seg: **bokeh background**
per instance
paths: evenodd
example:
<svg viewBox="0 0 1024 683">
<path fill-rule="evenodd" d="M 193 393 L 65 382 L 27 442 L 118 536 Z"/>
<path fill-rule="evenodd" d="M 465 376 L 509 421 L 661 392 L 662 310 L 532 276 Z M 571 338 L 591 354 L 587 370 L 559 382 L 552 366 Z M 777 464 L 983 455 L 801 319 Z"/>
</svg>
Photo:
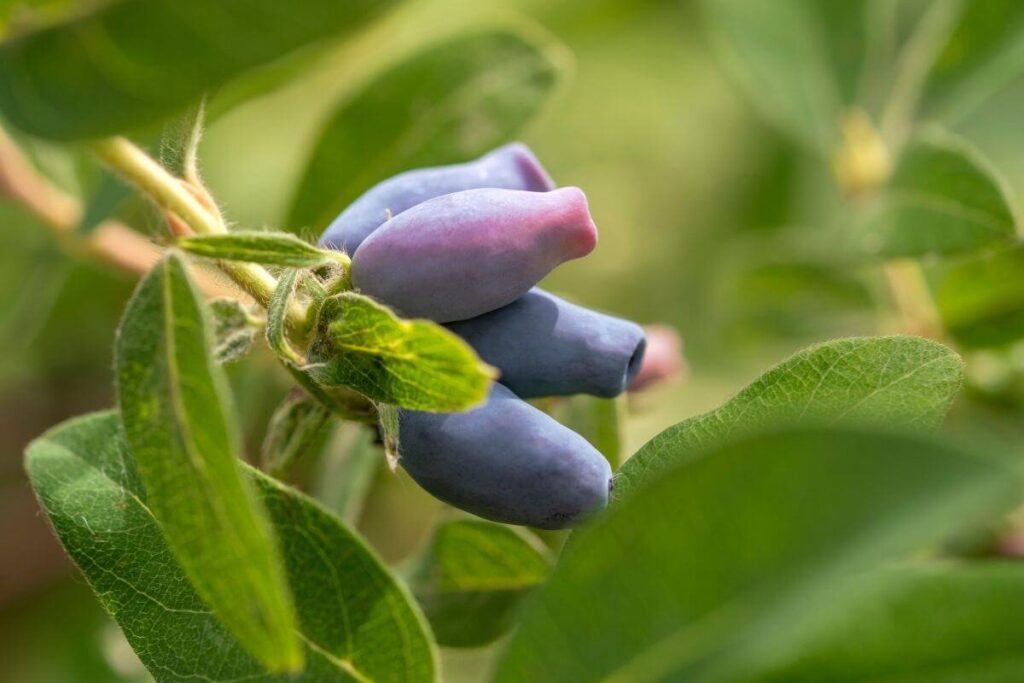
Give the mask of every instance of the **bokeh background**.
<svg viewBox="0 0 1024 683">
<path fill-rule="evenodd" d="M 446 33 L 516 12 L 536 22 L 567 45 L 572 72 L 553 100 L 520 136 L 533 148 L 559 184 L 580 186 L 588 193 L 601 241 L 593 256 L 559 267 L 545 285 L 589 306 L 647 323 L 668 323 L 683 333 L 691 372 L 685 381 L 631 398 L 626 426 L 626 453 L 668 425 L 713 407 L 778 359 L 816 340 L 889 330 L 878 274 L 868 269 L 835 266 L 847 256 L 827 238 L 844 204 L 827 167 L 770 128 L 720 65 L 697 3 L 625 0 L 503 0 L 499 2 L 416 0 L 385 21 L 366 41 L 337 48 L 311 62 L 303 79 L 232 110 L 210 125 L 201 147 L 203 174 L 231 220 L 242 226 L 278 226 L 316 131 L 338 97 L 384 61 Z M 131 277 L 55 253 L 48 233 L 20 208 L 0 202 L 0 677 L 4 681 L 145 681 L 147 676 L 51 535 L 22 471 L 22 451 L 29 440 L 66 417 L 109 406 L 112 401 L 111 347 L 117 321 L 134 283 Z M 359 526 L 388 561 L 399 564 L 415 550 L 440 507 L 405 477 L 381 474 Z M 1024 191 L 1024 79 L 1000 91 L 992 105 L 958 124 L 956 130 L 979 147 L 1008 179 L 1014 199 Z M 230 370 L 250 449 L 258 446 L 267 417 L 289 384 L 267 355 L 256 354 Z M 77 159 L 37 144 L 34 159 L 57 182 L 75 191 Z M 1016 390 L 1000 369 L 1005 392 L 985 409 L 1001 429 L 1014 430 Z M 155 235 L 162 231 L 159 216 L 142 205 L 134 209 L 133 224 Z M 449 661 L 449 673 L 472 680 L 479 655 L 462 654 Z M 27 8 L 0 3 L 8 18 Z"/>
</svg>

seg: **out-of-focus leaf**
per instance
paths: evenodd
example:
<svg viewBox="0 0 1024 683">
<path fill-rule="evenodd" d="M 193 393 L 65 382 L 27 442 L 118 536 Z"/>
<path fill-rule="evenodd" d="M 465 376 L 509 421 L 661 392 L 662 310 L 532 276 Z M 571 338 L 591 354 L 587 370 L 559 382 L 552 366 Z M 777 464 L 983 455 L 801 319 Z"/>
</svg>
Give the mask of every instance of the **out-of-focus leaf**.
<svg viewBox="0 0 1024 683">
<path fill-rule="evenodd" d="M 242 261 L 293 268 L 312 268 L 331 263 L 347 265 L 348 259 L 342 252 L 319 249 L 290 233 L 236 231 L 231 233 L 182 237 L 177 242 L 178 246 L 195 255 L 214 259 Z"/>
<path fill-rule="evenodd" d="M 376 429 L 364 425 L 348 422 L 340 425 L 326 446 L 319 473 L 313 483 L 316 499 L 337 515 L 342 521 L 353 527 L 358 524 L 366 497 L 370 490 L 379 467 L 384 460 L 381 447 L 376 441 Z"/>
<path fill-rule="evenodd" d="M 275 538 L 260 503 L 239 468 L 240 439 L 230 406 L 226 378 L 208 353 L 212 342 L 203 305 L 180 256 L 172 252 L 143 279 L 128 305 L 119 330 L 115 356 L 118 402 L 126 438 L 147 496 L 147 506 L 157 520 L 171 550 L 199 594 L 240 642 L 272 671 L 295 671 L 302 667 L 303 652 L 295 631 L 295 616 Z"/>
<path fill-rule="evenodd" d="M 497 681 L 561 681 L 748 680 L 728 678 L 729 668 L 772 645 L 774 637 L 808 605 L 828 598 L 832 590 L 850 577 L 917 550 L 964 526 L 990 521 L 1019 501 L 1017 477 L 1009 463 L 961 452 L 942 443 L 913 437 L 850 431 L 800 430 L 752 437 L 730 444 L 673 470 L 578 533 L 548 581 L 526 611 L 498 669 Z"/>
<path fill-rule="evenodd" d="M 288 395 L 275 411 L 268 426 L 261 451 L 261 461 L 265 469 L 275 475 L 287 472 L 293 463 L 321 442 L 330 414 L 326 408 L 305 393 Z"/>
<path fill-rule="evenodd" d="M 118 208 L 135 194 L 132 188 L 121 180 L 117 175 L 104 170 L 100 171 L 101 175 L 97 186 L 88 196 L 86 200 L 83 213 L 77 228 L 79 233 L 88 234 L 116 212 Z"/>
<path fill-rule="evenodd" d="M 323 228 L 352 200 L 376 183 L 399 172 L 423 166 L 448 164 L 472 159 L 513 137 L 550 96 L 559 78 L 562 57 L 550 41 L 542 43 L 509 29 L 458 36 L 409 56 L 405 61 L 371 81 L 364 89 L 343 101 L 322 129 L 293 200 L 286 223 L 293 229 L 308 227 Z"/>
<path fill-rule="evenodd" d="M 213 357 L 219 363 L 224 364 L 237 361 L 249 351 L 259 331 L 260 325 L 246 310 L 241 302 L 232 298 L 220 298 L 209 301 L 209 307 L 214 321 L 214 338 Z"/>
<path fill-rule="evenodd" d="M 147 667 L 158 680 L 259 681 L 306 682 L 388 680 L 435 681 L 435 655 L 425 622 L 405 591 L 364 543 L 312 500 L 242 464 L 241 469 L 261 499 L 281 541 L 287 576 L 298 610 L 298 629 L 305 652 L 306 666 L 302 674 L 271 676 L 228 632 L 199 597 L 164 538 L 150 507 L 151 501 L 120 438 L 116 414 L 104 413 L 73 420 L 50 431 L 31 445 L 26 458 L 31 479 L 59 537 Z"/>
<path fill-rule="evenodd" d="M 57 252 L 52 245 L 43 245 L 28 257 L 31 261 L 28 271 L 19 283 L 18 291 L 0 305 L 0 350 L 7 353 L 26 348 L 32 343 L 49 318 L 68 277 L 70 266 L 66 256 Z"/>
<path fill-rule="evenodd" d="M 551 569 L 551 561 L 539 541 L 531 542 L 525 533 L 502 525 L 480 520 L 456 520 L 439 524 L 424 554 L 419 560 L 411 581 L 413 592 L 423 607 L 439 645 L 453 647 L 479 647 L 495 640 L 510 630 L 524 598 L 546 579 Z"/>
<path fill-rule="evenodd" d="M 702 5 L 712 40 L 726 68 L 744 89 L 750 100 L 773 124 L 800 143 L 821 154 L 827 154 L 837 142 L 839 121 L 844 108 L 852 99 L 861 59 L 864 26 L 863 3 L 826 3 L 809 0 L 776 0 L 769 2 L 754 0 L 705 0 Z"/>
<path fill-rule="evenodd" d="M 917 136 L 905 150 L 889 183 L 859 226 L 861 243 L 866 251 L 885 257 L 919 256 L 931 253 L 945 254 L 970 250 L 1014 238 L 1016 222 L 1002 181 L 974 149 L 965 142 L 946 133 L 931 131 Z"/>
<path fill-rule="evenodd" d="M 977 348 L 1001 346 L 1024 337 L 1024 246 L 1015 245 L 1005 249 L 972 257 L 957 263 L 940 264 L 931 270 L 930 279 L 938 308 L 947 331 L 962 345 Z"/>
<path fill-rule="evenodd" d="M 986 0 L 960 2 L 961 13 L 956 26 L 932 68 L 925 89 L 924 115 L 954 123 L 970 113 L 1024 71 L 1024 5 L 1016 0 Z"/>
<path fill-rule="evenodd" d="M 617 469 L 622 462 L 620 427 L 620 418 L 619 401 L 587 395 L 574 395 L 558 401 L 553 407 L 552 414 L 557 420 L 585 438 L 608 460 L 613 470 Z"/>
<path fill-rule="evenodd" d="M 674 425 L 654 437 L 623 465 L 616 479 L 616 497 L 628 498 L 638 487 L 651 482 L 681 463 L 699 458 L 708 448 L 746 431 L 767 428 L 801 421 L 881 424 L 906 429 L 932 430 L 946 413 L 963 380 L 962 361 L 953 351 L 938 343 L 915 337 L 866 337 L 832 341 L 807 348 L 768 371 L 719 408 Z"/>
<path fill-rule="evenodd" d="M 165 125 L 160 142 L 160 162 L 172 175 L 183 178 L 191 183 L 199 180 L 198 169 L 198 148 L 202 138 L 205 116 L 205 101 L 190 105 L 178 116 Z"/>
<path fill-rule="evenodd" d="M 835 683 L 857 680 L 883 680 L 898 683 L 983 683 L 1024 680 L 1024 626 L 1018 616 L 1024 608 L 1024 569 L 1018 564 L 981 563 L 973 565 L 932 565 L 900 567 L 874 573 L 829 596 L 815 609 L 806 611 L 795 623 L 804 635 L 782 645 L 775 641 L 774 663 L 755 663 L 737 679 L 770 683 Z"/>
<path fill-rule="evenodd" d="M 320 312 L 319 338 L 311 354 L 312 364 L 305 368 L 316 381 L 329 386 L 339 385 L 348 386 L 375 401 L 411 409 L 453 412 L 467 409 L 483 401 L 496 374 L 495 370 L 481 361 L 469 345 L 454 334 L 429 320 L 402 320 L 387 308 L 362 295 L 348 292 L 328 298 Z"/>
<path fill-rule="evenodd" d="M 273 0 L 127 0 L 109 3 L 84 16 L 15 37 L 0 44 L 0 109 L 11 123 L 31 134 L 56 139 L 90 138 L 108 135 L 156 122 L 197 101 L 204 92 L 212 90 L 250 68 L 260 66 L 314 42 L 353 34 L 395 3 L 391 1 L 352 0 L 341 4 L 328 0 L 314 0 L 287 6 Z"/>
</svg>

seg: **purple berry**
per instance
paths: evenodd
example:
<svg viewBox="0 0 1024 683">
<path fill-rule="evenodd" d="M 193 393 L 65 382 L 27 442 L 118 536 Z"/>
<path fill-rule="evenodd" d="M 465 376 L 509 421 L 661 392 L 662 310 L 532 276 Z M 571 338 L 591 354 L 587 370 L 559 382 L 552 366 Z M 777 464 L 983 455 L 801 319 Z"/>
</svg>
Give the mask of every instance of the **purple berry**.
<svg viewBox="0 0 1024 683">
<path fill-rule="evenodd" d="M 424 201 L 450 193 L 469 189 L 494 188 L 540 192 L 554 189 L 554 184 L 540 163 L 529 149 L 521 143 L 512 143 L 496 149 L 474 161 L 461 164 L 412 170 L 399 174 L 379 183 L 367 191 L 346 208 L 330 225 L 320 239 L 320 245 L 342 250 L 352 254 L 369 235 L 387 220 Z"/>
<path fill-rule="evenodd" d="M 596 246 L 597 234 L 582 190 L 570 187 L 541 193 L 496 189 L 478 189 L 452 193 L 423 202 L 387 222 L 366 239 L 352 258 L 352 281 L 359 290 L 397 309 L 403 316 L 428 318 L 440 322 L 465 320 L 512 303 L 560 263 L 587 255 Z"/>
<path fill-rule="evenodd" d="M 614 397 L 624 391 L 640 368 L 645 349 L 645 333 L 639 325 L 575 305 L 542 290 L 535 288 L 507 306 L 465 321 L 450 323 L 448 327 L 468 341 L 483 359 L 501 371 L 501 382 L 522 398 L 586 393 L 604 397 Z"/>
<path fill-rule="evenodd" d="M 608 461 L 582 437 L 518 398 L 504 386 L 495 383 L 486 404 L 470 411 L 450 414 L 403 411 L 400 418 L 401 453 L 399 463 L 424 489 L 443 501 L 484 518 L 499 522 L 552 529 L 572 526 L 607 505 L 612 475 Z"/>
</svg>

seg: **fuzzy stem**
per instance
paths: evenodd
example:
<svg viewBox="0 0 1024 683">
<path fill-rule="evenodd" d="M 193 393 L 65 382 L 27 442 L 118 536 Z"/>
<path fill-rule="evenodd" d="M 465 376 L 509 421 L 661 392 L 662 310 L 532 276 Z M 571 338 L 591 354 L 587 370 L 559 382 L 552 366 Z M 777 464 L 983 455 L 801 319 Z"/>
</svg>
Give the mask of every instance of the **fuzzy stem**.
<svg viewBox="0 0 1024 683">
<path fill-rule="evenodd" d="M 163 256 L 161 248 L 123 223 L 115 220 L 105 220 L 87 234 L 79 234 L 76 229 L 84 210 L 78 200 L 38 173 L 16 144 L 0 130 L 0 195 L 19 205 L 51 231 L 59 247 L 73 257 L 83 257 L 102 262 L 134 275 L 143 275 Z M 198 271 L 196 277 L 202 290 L 212 297 L 237 297 L 242 293 L 205 271 Z"/>
<path fill-rule="evenodd" d="M 103 161 L 153 199 L 161 208 L 172 213 L 183 221 L 197 234 L 206 235 L 227 233 L 227 228 L 221 220 L 201 203 L 189 189 L 137 146 L 123 137 L 111 137 L 91 143 L 92 151 Z M 268 304 L 278 283 L 266 269 L 254 264 L 221 261 L 218 266 L 264 307 Z M 308 315 L 303 307 L 294 302 L 289 307 L 287 318 L 289 326 L 296 330 L 303 330 Z"/>
</svg>

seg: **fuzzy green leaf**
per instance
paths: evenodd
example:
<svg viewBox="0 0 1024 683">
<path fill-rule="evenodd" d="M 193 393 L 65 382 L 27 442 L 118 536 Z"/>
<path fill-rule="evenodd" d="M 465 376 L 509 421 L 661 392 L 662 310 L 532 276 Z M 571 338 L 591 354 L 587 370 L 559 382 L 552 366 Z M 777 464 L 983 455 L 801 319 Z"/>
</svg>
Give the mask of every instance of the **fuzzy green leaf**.
<svg viewBox="0 0 1024 683">
<path fill-rule="evenodd" d="M 62 543 L 124 632 L 130 644 L 157 680 L 258 681 L 289 683 L 348 681 L 382 681 L 429 682 L 436 679 L 435 655 L 425 622 L 411 599 L 371 550 L 316 502 L 246 466 L 240 466 L 246 480 L 258 494 L 281 541 L 287 576 L 298 610 L 298 635 L 305 651 L 306 667 L 300 675 L 270 675 L 225 629 L 199 597 L 160 531 L 148 495 L 120 438 L 116 414 L 104 413 L 73 420 L 48 432 L 29 447 L 26 463 L 35 489 Z"/>
<path fill-rule="evenodd" d="M 539 541 L 527 537 L 526 532 L 482 520 L 456 520 L 439 524 L 424 554 L 419 560 L 411 582 L 414 593 L 425 611 L 439 644 L 451 647 L 480 647 L 495 640 L 511 630 L 524 598 L 546 579 L 551 570 L 551 560 Z"/>
<path fill-rule="evenodd" d="M 361 29 L 395 3 L 390 0 L 357 0 L 340 4 L 331 0 L 313 0 L 285 7 L 275 0 L 127 0 L 104 4 L 90 13 L 0 42 L 0 108 L 8 121 L 33 135 L 58 139 L 96 138 L 153 123 L 171 115 L 245 71 L 268 63 L 315 41 L 348 36 Z"/>
<path fill-rule="evenodd" d="M 557 47 L 506 29 L 458 36 L 409 56 L 397 66 L 370 81 L 363 90 L 343 101 L 322 129 L 293 200 L 287 221 L 289 228 L 324 227 L 358 195 L 376 183 L 402 171 L 423 166 L 447 164 L 469 160 L 512 138 L 554 91 L 564 60 Z"/>
<path fill-rule="evenodd" d="M 495 370 L 481 361 L 467 343 L 441 326 L 426 320 L 402 320 L 387 308 L 362 295 L 348 292 L 328 298 L 321 311 L 319 327 L 320 337 L 311 353 L 312 364 L 305 368 L 316 381 L 329 386 L 342 385 L 350 387 L 375 401 L 411 409 L 453 412 L 467 409 L 483 401 L 496 374 Z"/>
<path fill-rule="evenodd" d="M 265 470 L 276 476 L 286 473 L 295 462 L 322 441 L 330 415 L 329 411 L 313 398 L 304 393 L 294 393 L 288 395 L 275 411 L 270 420 L 261 450 L 261 461 Z"/>
<path fill-rule="evenodd" d="M 1020 482 L 1010 462 L 959 451 L 944 443 L 916 437 L 814 429 L 761 435 L 734 442 L 676 468 L 581 531 L 522 618 L 498 669 L 497 681 L 719 681 L 756 680 L 728 676 L 736 665 L 773 649 L 778 634 L 809 605 L 828 600 L 835 588 L 858 574 L 914 552 L 966 526 L 989 523 L 1018 503 Z"/>
<path fill-rule="evenodd" d="M 971 250 L 995 243 L 1012 240 L 1016 232 L 1016 222 L 1002 181 L 977 152 L 963 141 L 945 133 L 931 131 L 917 136 L 905 150 L 889 183 L 873 206 L 869 208 L 860 227 L 860 239 L 865 251 L 884 257 L 919 256 L 931 253 L 946 254 Z"/>
<path fill-rule="evenodd" d="M 180 238 L 177 242 L 178 246 L 195 255 L 213 259 L 240 261 L 293 268 L 312 268 L 332 263 L 348 266 L 349 260 L 342 252 L 322 250 L 289 233 L 249 231 L 236 231 L 227 234 L 199 235 Z"/>
<path fill-rule="evenodd" d="M 240 470 L 240 439 L 231 409 L 226 378 L 208 353 L 212 342 L 205 308 L 180 256 L 172 252 L 143 279 L 128 305 L 117 336 L 116 361 L 118 403 L 127 440 L 147 495 L 147 505 L 159 524 L 172 551 L 200 595 L 234 636 L 271 670 L 296 670 L 302 667 L 302 650 L 294 629 L 295 617 L 276 543 L 263 509 Z"/>
<path fill-rule="evenodd" d="M 209 307 L 213 317 L 215 342 L 213 349 L 213 356 L 218 363 L 225 364 L 239 360 L 250 350 L 259 330 L 259 321 L 250 315 L 239 300 L 231 298 L 220 298 L 209 301 Z"/>
<path fill-rule="evenodd" d="M 915 337 L 869 337 L 838 340 L 807 348 L 768 371 L 719 408 L 684 421 L 656 435 L 622 466 L 616 479 L 616 498 L 623 498 L 678 464 L 698 457 L 707 449 L 740 433 L 800 421 L 869 423 L 924 430 L 932 430 L 946 413 L 962 382 L 962 361 L 953 351 L 938 343 Z"/>
</svg>

